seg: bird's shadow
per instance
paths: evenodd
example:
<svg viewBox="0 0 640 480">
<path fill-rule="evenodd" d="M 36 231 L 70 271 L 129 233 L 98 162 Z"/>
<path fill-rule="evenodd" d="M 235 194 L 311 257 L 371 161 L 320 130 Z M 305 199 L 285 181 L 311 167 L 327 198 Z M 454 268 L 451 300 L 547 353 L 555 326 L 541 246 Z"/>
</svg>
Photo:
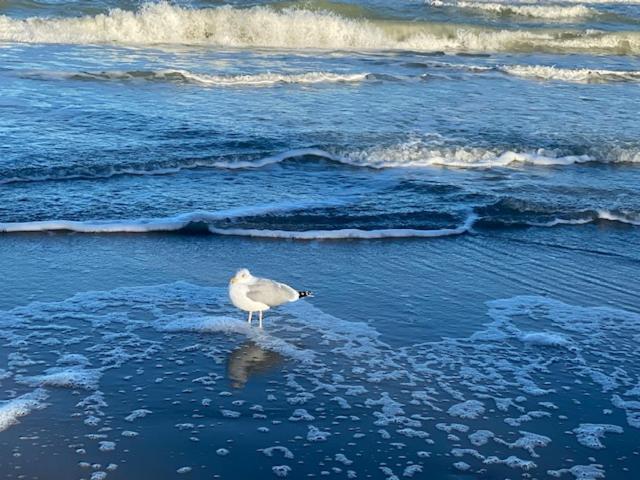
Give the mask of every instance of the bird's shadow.
<svg viewBox="0 0 640 480">
<path fill-rule="evenodd" d="M 284 357 L 278 353 L 261 347 L 253 341 L 247 341 L 229 354 L 227 365 L 227 374 L 231 382 L 232 387 L 239 389 L 244 388 L 250 377 L 259 374 L 265 373 L 280 364 L 284 362 Z"/>
</svg>

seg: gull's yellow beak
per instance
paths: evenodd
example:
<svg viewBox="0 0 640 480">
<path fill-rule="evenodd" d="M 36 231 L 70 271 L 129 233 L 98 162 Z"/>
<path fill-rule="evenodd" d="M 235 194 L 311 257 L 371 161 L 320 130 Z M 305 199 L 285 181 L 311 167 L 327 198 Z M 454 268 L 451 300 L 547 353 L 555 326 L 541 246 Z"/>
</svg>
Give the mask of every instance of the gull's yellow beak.
<svg viewBox="0 0 640 480">
<path fill-rule="evenodd" d="M 236 282 L 236 278 L 235 276 L 230 279 L 230 283 L 233 284 Z"/>
</svg>

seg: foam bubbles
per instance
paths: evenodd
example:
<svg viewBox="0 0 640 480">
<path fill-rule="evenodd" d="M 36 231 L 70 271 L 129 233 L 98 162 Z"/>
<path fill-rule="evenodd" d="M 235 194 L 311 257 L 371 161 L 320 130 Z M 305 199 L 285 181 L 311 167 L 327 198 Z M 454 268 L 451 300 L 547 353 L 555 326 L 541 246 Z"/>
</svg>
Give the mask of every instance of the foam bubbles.
<svg viewBox="0 0 640 480">
<path fill-rule="evenodd" d="M 46 401 L 49 395 L 44 389 L 39 388 L 35 390 L 12 399 L 0 401 L 0 433 L 18 422 L 19 418 L 27 415 L 34 410 L 42 409 L 46 407 Z"/>
<path fill-rule="evenodd" d="M 447 413 L 452 416 L 461 418 L 466 419 L 475 419 L 481 416 L 485 412 L 485 408 L 482 402 L 475 400 L 468 400 L 466 401 L 452 406 L 448 409 Z"/>
<path fill-rule="evenodd" d="M 547 81 L 551 80 L 578 83 L 598 83 L 621 82 L 640 82 L 640 71 L 611 70 L 582 68 L 562 68 L 554 66 L 536 65 L 513 65 L 500 67 L 500 70 L 506 74 L 524 78 Z"/>
<path fill-rule="evenodd" d="M 579 443 L 589 448 L 598 449 L 606 448 L 602 442 L 602 440 L 606 433 L 616 433 L 620 434 L 624 431 L 622 427 L 616 425 L 604 424 L 583 424 L 573 430 L 576 435 L 576 438 Z"/>
<path fill-rule="evenodd" d="M 96 390 L 99 385 L 99 381 L 103 373 L 102 369 L 88 369 L 81 366 L 74 366 L 72 367 L 54 367 L 47 369 L 42 375 L 28 376 L 16 375 L 16 381 L 32 386 L 41 386 L 72 388 L 80 388 L 88 390 Z"/>
<path fill-rule="evenodd" d="M 565 448 L 575 437 L 557 432 L 557 421 L 573 422 L 574 410 L 556 398 L 560 394 L 576 401 L 584 399 L 578 390 L 563 388 L 579 384 L 592 398 L 624 412 L 632 426 L 640 409 L 635 390 L 637 383 L 637 367 L 632 354 L 640 328 L 640 315 L 612 308 L 581 307 L 538 296 L 522 296 L 488 302 L 488 322 L 475 335 L 414 344 L 390 345 L 371 324 L 341 319 L 321 311 L 310 302 L 297 302 L 278 312 L 266 331 L 250 330 L 227 303 L 225 290 L 179 282 L 166 285 L 121 288 L 106 292 L 84 292 L 61 302 L 38 302 L 3 313 L 0 335 L 15 344 L 8 366 L 9 381 L 46 375 L 52 368 L 89 370 L 104 366 L 98 390 L 56 391 L 56 401 L 69 402 L 80 427 L 93 431 L 86 436 L 105 457 L 141 447 L 136 435 L 144 440 L 149 414 L 159 429 L 164 422 L 176 440 L 207 442 L 212 434 L 205 424 L 211 420 L 234 432 L 241 421 L 256 436 L 262 468 L 272 468 L 272 463 L 320 455 L 329 466 L 351 476 L 363 472 L 362 444 L 373 434 L 380 450 L 371 454 L 389 475 L 418 476 L 429 468 L 429 457 L 449 451 L 458 465 L 451 468 L 506 478 L 510 468 L 537 476 L 550 469 L 552 476 L 601 472 L 597 467 L 557 462 L 546 447 Z M 133 393 L 144 381 L 145 388 L 176 391 L 179 416 L 163 421 L 168 412 L 136 395 L 125 396 L 116 408 L 106 402 L 110 374 Z M 568 426 L 582 444 L 605 445 L 604 433 L 628 434 L 620 426 L 598 423 L 602 404 L 581 414 L 589 423 Z M 61 328 L 46 333 L 61 340 L 55 357 L 41 348 L 39 336 L 26 344 L 19 340 L 53 316 Z M 41 398 L 19 396 L 0 406 L 8 424 L 47 401 L 45 392 Z M 246 399 L 241 386 L 228 390 L 223 374 L 238 370 L 242 364 L 245 384 L 269 369 L 268 382 L 256 381 L 251 387 L 258 398 Z M 544 338 L 565 338 L 569 343 L 558 348 L 548 341 L 522 342 L 530 334 L 542 333 Z M 68 333 L 83 328 L 83 343 L 74 342 Z M 136 375 L 125 375 L 122 370 L 133 366 Z M 90 449 L 77 447 L 78 455 L 87 455 Z M 294 354 L 287 355 L 281 346 L 290 345 Z M 214 452 L 222 456 L 229 454 L 227 447 Z M 134 425 L 139 426 L 139 434 L 126 428 Z M 152 383 L 153 378 L 164 378 L 161 384 Z M 117 446 L 109 431 L 119 436 Z M 311 352 L 309 358 L 294 353 Z M 598 455 L 601 447 L 588 453 Z"/>
</svg>

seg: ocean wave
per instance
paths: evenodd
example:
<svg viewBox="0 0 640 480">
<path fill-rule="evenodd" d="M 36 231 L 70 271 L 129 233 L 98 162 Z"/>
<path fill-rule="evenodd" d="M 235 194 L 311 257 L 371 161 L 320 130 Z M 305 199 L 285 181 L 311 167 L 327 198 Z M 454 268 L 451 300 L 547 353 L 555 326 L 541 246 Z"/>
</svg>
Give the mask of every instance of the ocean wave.
<svg viewBox="0 0 640 480">
<path fill-rule="evenodd" d="M 433 62 L 429 63 L 420 63 L 418 67 L 427 69 L 434 68 L 447 69 L 469 73 L 485 74 L 491 72 L 497 72 L 507 75 L 529 80 L 560 81 L 578 83 L 604 83 L 627 82 L 640 82 L 640 70 L 616 70 L 579 67 L 565 68 L 554 65 L 508 65 L 490 66 L 472 65 L 443 62 Z"/>
<path fill-rule="evenodd" d="M 24 222 L 10 222 L 0 223 L 0 233 L 30 233 L 59 231 L 94 234 L 192 232 L 206 233 L 223 236 L 236 236 L 268 239 L 317 240 L 420 238 L 432 238 L 461 235 L 467 233 L 474 232 L 474 228 L 531 227 L 547 227 L 582 225 L 604 221 L 640 227 L 640 214 L 624 211 L 615 211 L 603 209 L 561 214 L 551 217 L 552 213 L 548 215 L 549 220 L 540 220 L 541 212 L 521 212 L 520 218 L 514 219 L 511 211 L 506 210 L 502 216 L 497 211 L 487 217 L 470 210 L 462 223 L 455 227 L 443 228 L 374 228 L 370 229 L 356 228 L 289 230 L 267 228 L 274 215 L 291 213 L 331 205 L 332 201 L 321 202 L 286 203 L 252 207 L 245 207 L 215 212 L 190 212 L 168 217 L 145 219 L 97 220 L 78 221 L 62 220 L 48 220 Z M 264 228 L 237 228 L 218 225 L 231 221 L 264 215 Z M 338 199 L 333 206 L 341 206 L 345 203 Z"/>
<path fill-rule="evenodd" d="M 555 218 L 546 222 L 528 221 L 521 222 L 526 226 L 543 227 L 554 227 L 560 225 L 583 225 L 600 221 L 606 221 L 636 226 L 640 226 L 640 217 L 629 213 L 617 213 L 606 210 L 598 210 L 594 212 L 586 212 L 583 217 L 571 218 Z"/>
<path fill-rule="evenodd" d="M 544 80 L 555 80 L 568 82 L 585 83 L 633 82 L 640 82 L 640 71 L 609 70 L 601 69 L 575 68 L 562 68 L 554 66 L 532 65 L 514 65 L 499 67 L 500 70 L 509 75 L 531 79 Z"/>
<path fill-rule="evenodd" d="M 215 226 L 217 221 L 235 219 L 251 216 L 288 212 L 312 208 L 308 205 L 288 205 L 270 205 L 262 207 L 250 207 L 218 212 L 192 212 L 164 218 L 121 220 L 98 220 L 80 221 L 52 220 L 25 222 L 10 222 L 0 223 L 0 233 L 24 233 L 62 231 L 103 234 L 108 233 L 136 233 L 173 232 L 192 229 L 199 224 L 205 225 L 199 230 L 218 235 L 305 240 L 328 239 L 369 239 L 392 238 L 429 238 L 464 234 L 470 230 L 477 219 L 476 214 L 470 214 L 462 225 L 454 228 L 434 229 L 418 229 L 402 228 L 365 230 L 361 229 L 311 230 L 302 231 L 259 229 L 221 228 Z"/>
<path fill-rule="evenodd" d="M 210 232 L 218 235 L 281 239 L 306 240 L 330 240 L 353 239 L 412 238 L 431 238 L 464 234 L 470 231 L 478 217 L 474 214 L 470 214 L 462 225 L 455 228 L 433 229 L 412 229 L 408 228 L 376 229 L 369 230 L 349 228 L 345 229 L 293 231 L 289 230 L 251 229 L 209 227 Z"/>
<path fill-rule="evenodd" d="M 155 161 L 141 162 L 136 164 L 110 165 L 105 166 L 99 165 L 91 167 L 83 166 L 76 167 L 72 166 L 50 167 L 42 169 L 28 168 L 19 169 L 13 173 L 5 173 L 4 178 L 0 177 L 0 184 L 21 183 L 90 179 L 106 179 L 119 176 L 153 176 L 174 174 L 184 170 L 192 170 L 212 168 L 229 169 L 251 169 L 260 168 L 295 158 L 310 156 L 338 162 L 338 157 L 326 151 L 316 148 L 306 148 L 304 149 L 293 149 L 271 155 L 259 156 L 236 156 L 196 159 L 189 159 L 169 161 Z"/>
<path fill-rule="evenodd" d="M 553 217 L 546 220 L 537 219 L 545 213 L 539 209 L 535 209 L 531 211 L 524 209 L 515 209 L 521 218 L 513 219 L 513 209 L 506 205 L 502 201 L 492 207 L 496 210 L 492 215 L 479 217 L 478 223 L 484 225 L 542 227 L 549 227 L 579 225 L 584 225 L 601 221 L 605 221 L 635 226 L 640 226 L 640 214 L 628 211 L 615 211 L 603 209 L 588 210 L 571 213 L 559 214 L 550 213 L 544 216 Z M 537 218 L 535 219 L 527 218 L 527 216 Z"/>
<path fill-rule="evenodd" d="M 127 71 L 79 72 L 29 72 L 21 75 L 26 78 L 49 79 L 98 80 L 132 81 L 140 80 L 194 84 L 205 86 L 227 87 L 246 86 L 256 87 L 263 86 L 271 86 L 279 84 L 307 84 L 330 83 L 353 83 L 378 79 L 377 75 L 369 73 L 347 73 L 343 74 L 330 72 L 310 72 L 291 74 L 264 72 L 266 73 L 227 75 L 215 75 L 191 72 L 186 70 L 177 70 L 167 69 L 157 71 L 149 70 Z"/>
<path fill-rule="evenodd" d="M 351 165 L 373 168 L 414 168 L 438 166 L 460 168 L 486 168 L 507 167 L 517 165 L 560 166 L 587 163 L 640 163 L 640 149 L 613 148 L 609 149 L 602 149 L 584 154 L 565 154 L 552 150 L 542 148 L 530 150 L 507 150 L 495 148 L 438 145 L 420 140 L 414 140 L 390 146 L 367 149 L 345 154 L 338 160 Z"/>
<path fill-rule="evenodd" d="M 532 5 L 544 3 L 553 4 L 575 4 L 596 5 L 600 4 L 607 5 L 640 5 L 640 0 L 546 0 L 548 1 L 543 0 L 536 3 L 536 0 L 506 0 L 502 1 L 496 0 L 486 0 L 487 3 L 503 3 L 521 5 Z M 479 3 L 484 3 L 485 0 L 475 0 Z"/>
<path fill-rule="evenodd" d="M 216 75 L 179 70 L 144 70 L 88 72 L 18 71 L 18 75 L 23 78 L 42 80 L 118 81 L 122 82 L 135 81 L 166 82 L 196 85 L 204 87 L 270 87 L 280 85 L 349 84 L 371 81 L 375 82 L 392 81 L 418 81 L 434 77 L 430 72 L 416 76 L 379 74 L 363 72 L 359 73 L 339 73 L 318 71 L 299 73 L 263 73 Z M 469 73 L 485 74 L 489 72 L 497 72 L 510 76 L 528 80 L 549 81 L 559 81 L 577 83 L 599 83 L 640 82 L 640 70 L 614 70 L 579 67 L 575 68 L 564 68 L 553 65 L 521 65 L 479 66 L 440 62 L 420 64 L 422 68 L 447 69 Z"/>
<path fill-rule="evenodd" d="M 0 233 L 20 233 L 58 231 L 68 231 L 80 233 L 136 233 L 169 232 L 192 229 L 205 225 L 204 230 L 213 223 L 221 221 L 278 213 L 286 213 L 316 208 L 340 206 L 347 202 L 349 197 L 310 201 L 282 202 L 256 206 L 240 207 L 217 211 L 195 211 L 167 217 L 112 220 L 88 220 L 84 221 L 64 220 L 50 220 L 19 222 L 8 222 L 0 223 Z M 198 228 L 201 232 L 204 228 Z"/>
<path fill-rule="evenodd" d="M 440 0 L 433 0 L 428 3 L 435 7 L 452 7 L 479 11 L 502 16 L 513 16 L 528 17 L 549 20 L 571 20 L 597 15 L 598 11 L 584 5 L 532 4 L 519 4 L 475 1 L 475 2 L 464 1 L 450 2 L 444 2 Z"/>
<path fill-rule="evenodd" d="M 266 7 L 242 9 L 227 6 L 203 9 L 192 9 L 161 3 L 144 5 L 136 12 L 115 9 L 106 14 L 76 18 L 41 18 L 15 19 L 0 15 L 0 41 L 19 42 L 87 44 L 106 43 L 145 45 L 172 44 L 200 44 L 234 48 L 334 49 L 345 50 L 394 50 L 488 52 L 526 52 L 537 51 L 567 53 L 589 52 L 626 55 L 640 53 L 640 32 L 632 31 L 608 32 L 592 30 L 553 30 L 549 29 L 513 30 L 490 29 L 477 26 L 388 20 L 349 19 L 333 13 L 294 9 L 276 10 Z"/>
<path fill-rule="evenodd" d="M 23 183 L 54 181 L 106 179 L 119 176 L 151 176 L 175 174 L 184 170 L 217 169 L 237 170 L 262 168 L 292 160 L 305 158 L 328 161 L 353 167 L 377 169 L 443 167 L 448 168 L 475 169 L 503 168 L 529 165 L 534 166 L 564 166 L 589 163 L 618 164 L 640 164 L 640 148 L 603 147 L 580 154 L 566 154 L 547 149 L 515 150 L 466 146 L 451 146 L 420 140 L 412 140 L 388 146 L 350 150 L 311 148 L 300 148 L 263 156 L 233 156 L 213 158 L 142 162 L 135 165 L 131 164 L 88 167 L 84 166 L 50 167 L 40 170 L 34 167 L 18 169 L 12 172 L 5 172 L 0 179 L 0 184 Z"/>
</svg>

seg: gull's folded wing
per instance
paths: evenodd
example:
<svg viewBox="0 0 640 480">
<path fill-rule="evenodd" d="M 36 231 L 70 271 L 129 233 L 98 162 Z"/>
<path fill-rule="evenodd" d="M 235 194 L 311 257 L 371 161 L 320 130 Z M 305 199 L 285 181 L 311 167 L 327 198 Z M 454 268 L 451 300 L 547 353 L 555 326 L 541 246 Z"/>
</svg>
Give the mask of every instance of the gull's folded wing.
<svg viewBox="0 0 640 480">
<path fill-rule="evenodd" d="M 265 304 L 272 307 L 296 300 L 300 297 L 297 291 L 287 285 L 266 279 L 259 279 L 248 287 L 247 296 L 251 300 Z"/>
</svg>

